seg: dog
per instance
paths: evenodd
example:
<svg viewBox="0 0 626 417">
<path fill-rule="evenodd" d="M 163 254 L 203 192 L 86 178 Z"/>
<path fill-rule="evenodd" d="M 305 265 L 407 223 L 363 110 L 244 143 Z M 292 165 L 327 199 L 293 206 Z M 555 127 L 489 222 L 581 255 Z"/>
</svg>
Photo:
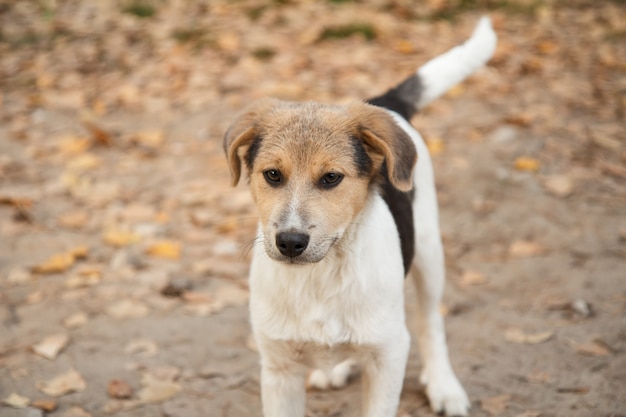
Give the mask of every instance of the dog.
<svg viewBox="0 0 626 417">
<path fill-rule="evenodd" d="M 483 16 L 468 41 L 431 60 L 386 94 L 341 107 L 313 102 L 290 102 L 267 98 L 253 104 L 237 117 L 225 134 L 224 145 L 233 185 L 237 185 L 245 165 L 251 193 L 259 214 L 258 234 L 250 270 L 250 318 L 261 359 L 261 394 L 264 417 L 304 417 L 305 411 L 306 383 L 319 388 L 344 386 L 359 364 L 362 376 L 362 417 L 391 417 L 396 415 L 411 341 L 405 322 L 403 287 L 405 275 L 413 275 L 418 292 L 418 342 L 424 366 L 421 375 L 432 410 L 450 415 L 467 415 L 470 403 L 449 362 L 443 319 L 439 310 L 445 279 L 444 257 L 438 222 L 438 208 L 431 161 L 426 145 L 409 121 L 419 110 L 486 63 L 493 54 L 497 40 L 489 19 Z"/>
</svg>

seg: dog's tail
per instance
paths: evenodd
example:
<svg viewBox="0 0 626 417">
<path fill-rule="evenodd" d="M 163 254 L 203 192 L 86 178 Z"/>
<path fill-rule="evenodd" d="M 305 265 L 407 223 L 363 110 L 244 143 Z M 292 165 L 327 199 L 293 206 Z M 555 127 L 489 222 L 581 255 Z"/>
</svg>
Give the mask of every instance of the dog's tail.
<svg viewBox="0 0 626 417">
<path fill-rule="evenodd" d="M 497 42 L 497 38 L 488 17 L 482 17 L 468 40 L 464 43 L 429 61 L 401 83 L 380 96 L 367 100 L 368 103 L 394 111 L 408 120 L 429 103 L 443 94 L 450 88 L 463 80 L 476 70 L 484 65 L 493 55 Z"/>
</svg>

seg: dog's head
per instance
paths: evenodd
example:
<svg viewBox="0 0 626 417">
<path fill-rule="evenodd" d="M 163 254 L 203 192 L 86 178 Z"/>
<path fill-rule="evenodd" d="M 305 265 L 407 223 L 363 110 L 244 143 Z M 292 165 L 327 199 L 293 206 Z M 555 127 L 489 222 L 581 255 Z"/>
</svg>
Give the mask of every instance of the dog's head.
<svg viewBox="0 0 626 417">
<path fill-rule="evenodd" d="M 313 263 L 322 260 L 365 206 L 371 188 L 385 175 L 396 189 L 407 191 L 412 187 L 412 173 L 417 157 L 412 141 L 387 112 L 377 107 L 360 103 L 347 106 L 330 106 L 312 102 L 296 103 L 265 99 L 254 104 L 235 120 L 225 135 L 224 146 L 230 167 L 233 186 L 240 180 L 243 160 L 247 168 L 252 195 L 258 209 L 262 225 L 265 250 L 272 259 L 295 264 Z"/>
</svg>

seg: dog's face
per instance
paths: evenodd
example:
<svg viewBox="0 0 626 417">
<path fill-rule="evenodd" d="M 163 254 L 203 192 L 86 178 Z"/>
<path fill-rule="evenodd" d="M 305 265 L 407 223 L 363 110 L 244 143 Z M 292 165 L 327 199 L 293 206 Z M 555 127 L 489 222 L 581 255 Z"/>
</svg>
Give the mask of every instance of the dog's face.
<svg viewBox="0 0 626 417">
<path fill-rule="evenodd" d="M 326 106 L 318 103 L 293 103 L 267 99 L 258 102 L 241 115 L 228 130 L 224 142 L 234 184 L 238 182 L 241 172 L 241 160 L 247 165 L 252 195 L 260 216 L 266 253 L 274 260 L 296 264 L 314 263 L 322 260 L 364 207 L 372 186 L 379 177 L 384 162 L 388 168 L 383 174 L 400 190 L 410 190 L 412 172 L 416 159 L 416 153 L 411 140 L 384 110 L 364 104 L 357 104 L 345 107 Z"/>
</svg>

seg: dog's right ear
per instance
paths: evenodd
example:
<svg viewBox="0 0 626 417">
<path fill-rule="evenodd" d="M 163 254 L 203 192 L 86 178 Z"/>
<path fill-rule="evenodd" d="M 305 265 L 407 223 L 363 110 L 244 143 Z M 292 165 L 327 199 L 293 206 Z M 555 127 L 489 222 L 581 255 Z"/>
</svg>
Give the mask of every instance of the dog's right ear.
<svg viewBox="0 0 626 417">
<path fill-rule="evenodd" d="M 277 100 L 271 99 L 262 99 L 249 106 L 243 113 L 238 116 L 228 129 L 224 137 L 223 145 L 231 172 L 231 183 L 233 187 L 238 184 L 241 174 L 241 162 L 244 157 L 250 162 L 249 155 L 255 143 L 260 141 L 260 121 L 264 113 L 276 104 Z"/>
</svg>

